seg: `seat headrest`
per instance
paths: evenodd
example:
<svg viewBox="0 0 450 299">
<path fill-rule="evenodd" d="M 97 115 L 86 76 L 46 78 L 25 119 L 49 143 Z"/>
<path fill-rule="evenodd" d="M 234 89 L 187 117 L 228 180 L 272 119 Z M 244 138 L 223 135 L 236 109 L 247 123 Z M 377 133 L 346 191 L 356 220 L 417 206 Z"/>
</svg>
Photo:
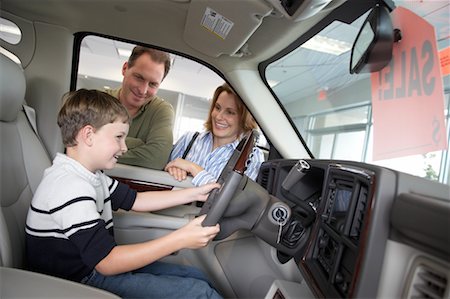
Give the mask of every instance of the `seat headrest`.
<svg viewBox="0 0 450 299">
<path fill-rule="evenodd" d="M 0 52 L 0 121 L 5 122 L 10 122 L 16 120 L 18 113 L 20 110 L 24 101 L 26 89 L 26 82 L 23 70 L 19 65 Z"/>
</svg>

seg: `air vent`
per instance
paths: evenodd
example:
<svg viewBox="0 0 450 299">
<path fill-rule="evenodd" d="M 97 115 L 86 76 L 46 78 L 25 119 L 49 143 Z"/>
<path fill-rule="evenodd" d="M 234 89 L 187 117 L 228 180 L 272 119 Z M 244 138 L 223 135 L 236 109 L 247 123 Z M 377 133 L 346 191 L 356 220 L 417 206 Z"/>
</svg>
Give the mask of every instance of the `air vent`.
<svg viewBox="0 0 450 299">
<path fill-rule="evenodd" d="M 263 187 L 266 189 L 268 189 L 269 180 L 270 170 L 272 169 L 268 168 L 264 168 L 266 169 L 261 169 L 260 176 L 258 178 L 258 183 Z"/>
<path fill-rule="evenodd" d="M 407 294 L 406 298 L 414 299 L 419 298 L 428 298 L 439 299 L 450 298 L 450 287 L 449 282 L 450 272 L 449 268 L 426 259 L 422 258 L 415 265 L 412 270 L 412 278 L 409 286 L 407 289 Z"/>
</svg>

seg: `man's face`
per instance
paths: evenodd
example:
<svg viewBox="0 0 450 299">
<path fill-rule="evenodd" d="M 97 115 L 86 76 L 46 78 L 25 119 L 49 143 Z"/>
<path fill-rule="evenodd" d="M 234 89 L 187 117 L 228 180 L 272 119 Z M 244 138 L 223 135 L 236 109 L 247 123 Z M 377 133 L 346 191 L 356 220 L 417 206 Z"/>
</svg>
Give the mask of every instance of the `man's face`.
<svg viewBox="0 0 450 299">
<path fill-rule="evenodd" d="M 123 76 L 122 89 L 120 96 L 120 100 L 125 107 L 129 110 L 137 110 L 147 102 L 147 98 L 154 96 L 157 92 L 160 85 L 163 79 L 165 67 L 163 63 L 157 63 L 152 60 L 149 54 L 145 53 L 135 61 L 134 65 L 130 67 L 127 62 L 123 65 L 122 72 Z"/>
</svg>

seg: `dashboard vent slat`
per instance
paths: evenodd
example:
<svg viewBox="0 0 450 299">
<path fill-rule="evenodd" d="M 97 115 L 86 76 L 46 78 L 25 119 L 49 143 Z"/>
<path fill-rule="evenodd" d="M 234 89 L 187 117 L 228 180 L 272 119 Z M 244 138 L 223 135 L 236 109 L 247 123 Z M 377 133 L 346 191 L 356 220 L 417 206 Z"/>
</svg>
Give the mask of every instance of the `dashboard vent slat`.
<svg viewBox="0 0 450 299">
<path fill-rule="evenodd" d="M 267 169 L 263 169 L 260 174 L 259 182 L 261 186 L 267 189 L 269 181 L 269 174 L 270 170 L 268 167 Z"/>
<path fill-rule="evenodd" d="M 449 275 L 448 271 L 442 271 L 443 269 L 434 263 L 428 262 L 427 264 L 421 263 L 417 265 L 413 271 L 414 271 L 407 298 L 413 299 L 417 298 L 421 298 L 442 299 L 447 298 L 448 294 L 450 290 L 449 283 Z"/>
<path fill-rule="evenodd" d="M 444 275 L 438 275 L 431 272 L 422 272 L 418 274 L 420 278 L 421 278 L 425 281 L 427 281 L 431 284 L 443 289 L 445 289 L 447 281 Z"/>
</svg>

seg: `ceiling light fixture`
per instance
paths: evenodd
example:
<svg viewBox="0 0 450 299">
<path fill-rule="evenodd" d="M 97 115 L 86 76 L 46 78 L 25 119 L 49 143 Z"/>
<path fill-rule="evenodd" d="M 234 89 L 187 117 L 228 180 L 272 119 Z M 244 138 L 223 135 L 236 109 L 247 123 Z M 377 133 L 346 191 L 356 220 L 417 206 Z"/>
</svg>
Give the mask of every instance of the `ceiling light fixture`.
<svg viewBox="0 0 450 299">
<path fill-rule="evenodd" d="M 128 58 L 131 54 L 132 52 L 132 50 L 120 48 L 117 48 L 117 53 L 118 51 L 119 56 Z"/>
<path fill-rule="evenodd" d="M 312 38 L 303 44 L 301 47 L 311 50 L 330 54 L 338 56 L 350 50 L 352 45 L 350 43 L 334 39 L 324 36 L 317 35 Z"/>
<path fill-rule="evenodd" d="M 267 80 L 267 82 L 271 88 L 273 88 L 279 84 L 280 82 L 281 81 L 269 80 L 271 79 Z"/>
</svg>

